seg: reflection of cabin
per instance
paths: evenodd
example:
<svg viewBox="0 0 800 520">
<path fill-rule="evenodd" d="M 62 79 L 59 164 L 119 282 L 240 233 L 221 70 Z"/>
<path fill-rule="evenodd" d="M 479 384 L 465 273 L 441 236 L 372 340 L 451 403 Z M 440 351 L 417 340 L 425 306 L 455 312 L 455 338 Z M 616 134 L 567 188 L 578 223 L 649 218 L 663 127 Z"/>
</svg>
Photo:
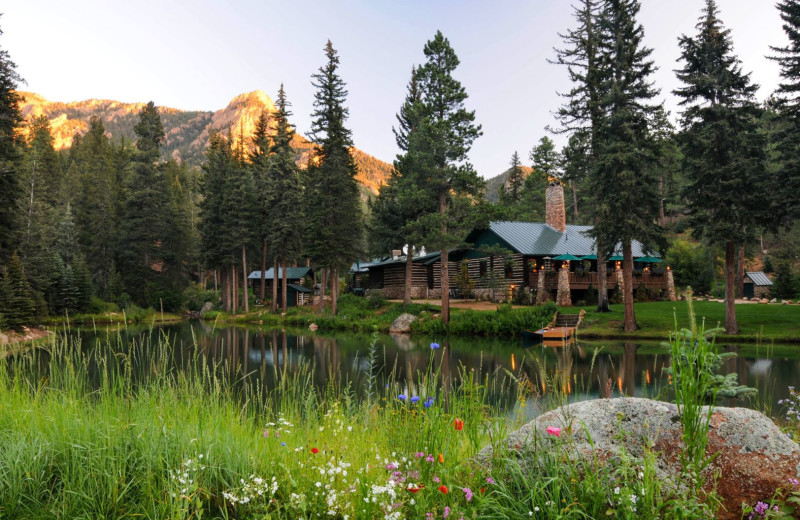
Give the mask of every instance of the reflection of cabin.
<svg viewBox="0 0 800 520">
<path fill-rule="evenodd" d="M 303 284 L 311 274 L 312 271 L 310 267 L 289 267 L 286 272 L 287 278 L 287 306 L 306 305 L 313 297 L 313 289 L 304 286 Z M 282 288 L 283 272 L 282 268 L 278 268 L 278 276 L 277 283 L 274 279 L 274 268 L 270 268 L 265 273 L 266 294 L 268 298 L 272 296 L 272 291 L 273 283 L 276 283 L 280 298 Z M 261 275 L 261 271 L 252 271 L 248 277 L 256 294 L 260 293 Z"/>
<path fill-rule="evenodd" d="M 759 299 L 768 297 L 772 285 L 772 281 L 767 276 L 764 272 L 759 271 L 757 272 L 746 272 L 743 283 L 743 296 L 747 298 L 759 298 Z"/>
</svg>

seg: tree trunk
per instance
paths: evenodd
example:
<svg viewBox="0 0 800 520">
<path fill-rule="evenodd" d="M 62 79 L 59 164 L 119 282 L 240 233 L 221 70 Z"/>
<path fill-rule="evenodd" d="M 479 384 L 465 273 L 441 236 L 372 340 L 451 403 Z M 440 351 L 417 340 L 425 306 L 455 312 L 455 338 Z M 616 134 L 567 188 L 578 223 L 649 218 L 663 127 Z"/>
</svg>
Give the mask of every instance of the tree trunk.
<svg viewBox="0 0 800 520">
<path fill-rule="evenodd" d="M 245 313 L 249 313 L 249 299 L 248 282 L 247 284 L 248 276 L 247 271 L 246 252 L 246 248 L 243 244 L 242 249 L 242 287 L 244 307 Z"/>
<path fill-rule="evenodd" d="M 327 283 L 327 268 L 323 267 L 321 271 L 322 280 L 320 285 L 319 306 L 319 312 L 320 314 L 324 312 L 324 296 Z"/>
<path fill-rule="evenodd" d="M 663 175 L 659 177 L 659 226 L 663 228 L 666 224 L 665 210 L 664 203 L 664 182 Z"/>
<path fill-rule="evenodd" d="M 443 247 L 441 253 L 441 316 L 443 324 L 448 324 L 450 316 L 449 307 L 449 278 L 448 261 L 449 255 L 446 247 Z M 445 239 L 447 232 L 447 225 L 444 217 L 446 212 L 447 204 L 447 191 L 441 190 L 439 196 L 439 209 L 442 220 L 441 225 L 441 236 Z"/>
<path fill-rule="evenodd" d="M 738 334 L 739 329 L 736 317 L 735 306 L 735 265 L 736 249 L 734 240 L 730 240 L 726 243 L 725 264 L 725 330 L 727 335 Z"/>
<path fill-rule="evenodd" d="M 337 303 L 339 288 L 339 282 L 338 269 L 332 269 L 330 274 L 331 290 L 331 296 L 332 304 L 331 308 L 333 316 L 337 314 Z"/>
<path fill-rule="evenodd" d="M 287 261 L 285 257 L 282 260 L 282 276 L 281 299 L 281 308 L 284 313 L 287 311 L 288 276 Z"/>
<path fill-rule="evenodd" d="M 262 242 L 262 257 L 260 279 L 260 298 L 263 306 L 266 295 L 265 279 L 267 260 L 267 242 L 265 237 Z"/>
<path fill-rule="evenodd" d="M 271 309 L 273 313 L 277 312 L 278 308 L 278 290 L 279 270 L 279 263 L 277 255 L 275 255 L 273 263 L 273 276 L 272 280 L 273 284 L 272 291 L 272 300 Z"/>
<path fill-rule="evenodd" d="M 578 201 L 577 192 L 577 187 L 575 182 L 572 183 L 573 203 L 574 223 L 578 225 L 579 219 Z"/>
<path fill-rule="evenodd" d="M 407 259 L 405 269 L 405 283 L 404 300 L 403 304 L 406 308 L 411 302 L 411 293 L 413 289 L 413 245 L 409 243 L 408 246 Z"/>
<path fill-rule="evenodd" d="M 632 277 L 633 269 L 633 260 L 631 243 L 628 239 L 623 242 L 623 268 L 624 294 L 623 298 L 624 302 L 624 332 L 632 332 L 638 329 L 635 317 L 633 291 L 633 281 Z"/>
<path fill-rule="evenodd" d="M 214 288 L 215 292 L 218 291 L 218 272 L 215 268 L 214 273 Z"/>
<path fill-rule="evenodd" d="M 597 242 L 597 252 L 598 292 L 597 312 L 609 312 L 610 310 L 609 306 L 607 282 L 606 256 L 604 250 L 602 241 L 598 239 Z"/>
<path fill-rule="evenodd" d="M 225 271 L 221 270 L 219 273 L 219 287 L 221 291 L 222 307 L 226 312 L 230 311 L 228 294 L 227 287 L 225 283 Z M 217 272 L 215 269 L 215 285 L 217 282 Z"/>
<path fill-rule="evenodd" d="M 238 311 L 239 299 L 237 277 L 237 270 L 235 264 L 232 263 L 231 268 L 230 279 L 230 283 L 232 291 L 232 311 L 234 314 Z"/>
<path fill-rule="evenodd" d="M 738 254 L 737 277 L 737 296 L 741 299 L 744 295 L 744 276 L 745 270 L 744 266 L 745 260 L 745 247 L 742 243 L 739 248 Z"/>
</svg>

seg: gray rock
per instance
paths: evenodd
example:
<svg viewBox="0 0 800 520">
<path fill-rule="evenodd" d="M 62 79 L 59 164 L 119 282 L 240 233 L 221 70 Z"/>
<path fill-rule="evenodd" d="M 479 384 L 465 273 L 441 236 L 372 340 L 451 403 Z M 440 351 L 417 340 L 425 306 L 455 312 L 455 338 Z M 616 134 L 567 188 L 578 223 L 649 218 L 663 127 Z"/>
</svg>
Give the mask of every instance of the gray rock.
<svg viewBox="0 0 800 520">
<path fill-rule="evenodd" d="M 508 448 L 522 457 L 527 450 L 550 449 L 554 437 L 546 432 L 548 427 L 562 428 L 561 437 L 569 443 L 569 454 L 576 459 L 595 454 L 601 460 L 612 460 L 624 449 L 631 456 L 642 458 L 647 448 L 657 455 L 657 474 L 667 487 L 680 483 L 680 452 L 683 446 L 682 433 L 677 407 L 673 404 L 638 398 L 594 399 L 571 404 L 543 414 L 510 435 L 507 441 Z M 773 496 L 778 488 L 786 490 L 789 479 L 800 477 L 800 447 L 780 431 L 778 427 L 762 413 L 750 409 L 716 407 L 712 416 L 707 451 L 718 454 L 708 471 L 721 474 L 716 486 L 724 507 L 716 518 L 740 519 L 742 502 L 753 505 L 758 501 Z M 486 462 L 493 456 L 492 446 L 487 446 L 478 455 L 478 460 Z"/>
<path fill-rule="evenodd" d="M 777 303 L 777 299 L 776 298 L 772 298 L 774 299 L 769 300 L 769 303 Z"/>
<path fill-rule="evenodd" d="M 213 309 L 213 304 L 210 302 L 205 302 L 201 308 L 198 314 L 202 317 Z"/>
<path fill-rule="evenodd" d="M 411 314 L 407 313 L 402 313 L 393 323 L 390 329 L 390 333 L 411 333 L 411 323 L 417 319 L 417 317 Z"/>
</svg>

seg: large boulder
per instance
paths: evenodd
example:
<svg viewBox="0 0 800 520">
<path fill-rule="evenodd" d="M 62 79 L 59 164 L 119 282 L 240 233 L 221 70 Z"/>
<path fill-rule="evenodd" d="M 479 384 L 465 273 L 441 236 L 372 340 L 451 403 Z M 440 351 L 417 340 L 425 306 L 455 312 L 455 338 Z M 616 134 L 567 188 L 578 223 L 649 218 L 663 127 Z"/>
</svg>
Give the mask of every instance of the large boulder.
<svg viewBox="0 0 800 520">
<path fill-rule="evenodd" d="M 417 319 L 417 317 L 411 314 L 407 313 L 403 313 L 393 322 L 390 329 L 390 333 L 411 333 L 411 323 Z"/>
<path fill-rule="evenodd" d="M 214 305 L 210 302 L 205 302 L 201 308 L 199 312 L 200 317 L 204 316 L 213 309 Z"/>
<path fill-rule="evenodd" d="M 537 443 L 537 439 L 548 438 L 547 427 L 562 428 L 562 436 L 568 436 L 571 451 L 575 456 L 586 457 L 593 452 L 602 460 L 609 460 L 620 454 L 621 448 L 634 457 L 642 457 L 647 446 L 657 457 L 657 474 L 667 486 L 680 486 L 680 453 L 683 446 L 681 425 L 676 405 L 639 398 L 618 398 L 590 400 L 571 404 L 541 415 L 510 435 L 508 439 L 508 448 L 525 454 L 525 449 L 535 449 L 553 444 Z M 723 505 L 716 518 L 741 519 L 741 503 L 754 505 L 760 500 L 771 499 L 778 488 L 786 490 L 790 479 L 800 478 L 800 446 L 790 439 L 764 414 L 750 409 L 717 407 L 712 414 L 707 451 L 718 455 L 709 468 L 710 474 L 718 471 L 717 489 Z M 479 453 L 479 460 L 489 460 L 493 451 L 490 445 Z M 586 434 L 591 435 L 591 445 Z"/>
</svg>

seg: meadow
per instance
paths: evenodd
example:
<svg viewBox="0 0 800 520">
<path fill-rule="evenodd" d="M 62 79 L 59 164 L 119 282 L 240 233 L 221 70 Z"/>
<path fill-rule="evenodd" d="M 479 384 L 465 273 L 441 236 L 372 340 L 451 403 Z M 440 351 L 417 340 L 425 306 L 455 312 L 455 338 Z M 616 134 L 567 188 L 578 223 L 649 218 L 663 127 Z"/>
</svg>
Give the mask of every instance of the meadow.
<svg viewBox="0 0 800 520">
<path fill-rule="evenodd" d="M 312 384 L 314 371 L 326 369 L 307 364 L 293 370 L 276 365 L 273 387 L 267 388 L 224 363 L 211 365 L 199 354 L 176 370 L 169 338 L 154 333 L 128 344 L 113 334 L 93 345 L 83 345 L 79 336 L 60 334 L 50 339 L 45 354 L 29 352 L 8 359 L 0 365 L 0 519 L 71 518 L 235 519 L 268 518 L 397 519 L 438 518 L 692 518 L 690 511 L 704 511 L 706 497 L 668 490 L 655 476 L 653 453 L 641 460 L 626 456 L 613 461 L 583 460 L 573 456 L 570 437 L 554 428 L 533 451 L 505 446 L 506 434 L 523 424 L 525 407 L 545 398 L 550 409 L 565 403 L 567 396 L 555 394 L 542 398 L 531 381 L 514 379 L 510 374 L 463 370 L 452 384 L 442 385 L 438 370 L 445 347 L 431 343 L 429 364 L 413 381 L 401 380 L 394 371 L 368 373 L 361 382 L 332 377 L 323 389 Z M 504 393 L 506 411 L 488 403 L 488 391 Z M 491 461 L 478 463 L 474 455 L 487 444 L 495 449 Z"/>
</svg>

